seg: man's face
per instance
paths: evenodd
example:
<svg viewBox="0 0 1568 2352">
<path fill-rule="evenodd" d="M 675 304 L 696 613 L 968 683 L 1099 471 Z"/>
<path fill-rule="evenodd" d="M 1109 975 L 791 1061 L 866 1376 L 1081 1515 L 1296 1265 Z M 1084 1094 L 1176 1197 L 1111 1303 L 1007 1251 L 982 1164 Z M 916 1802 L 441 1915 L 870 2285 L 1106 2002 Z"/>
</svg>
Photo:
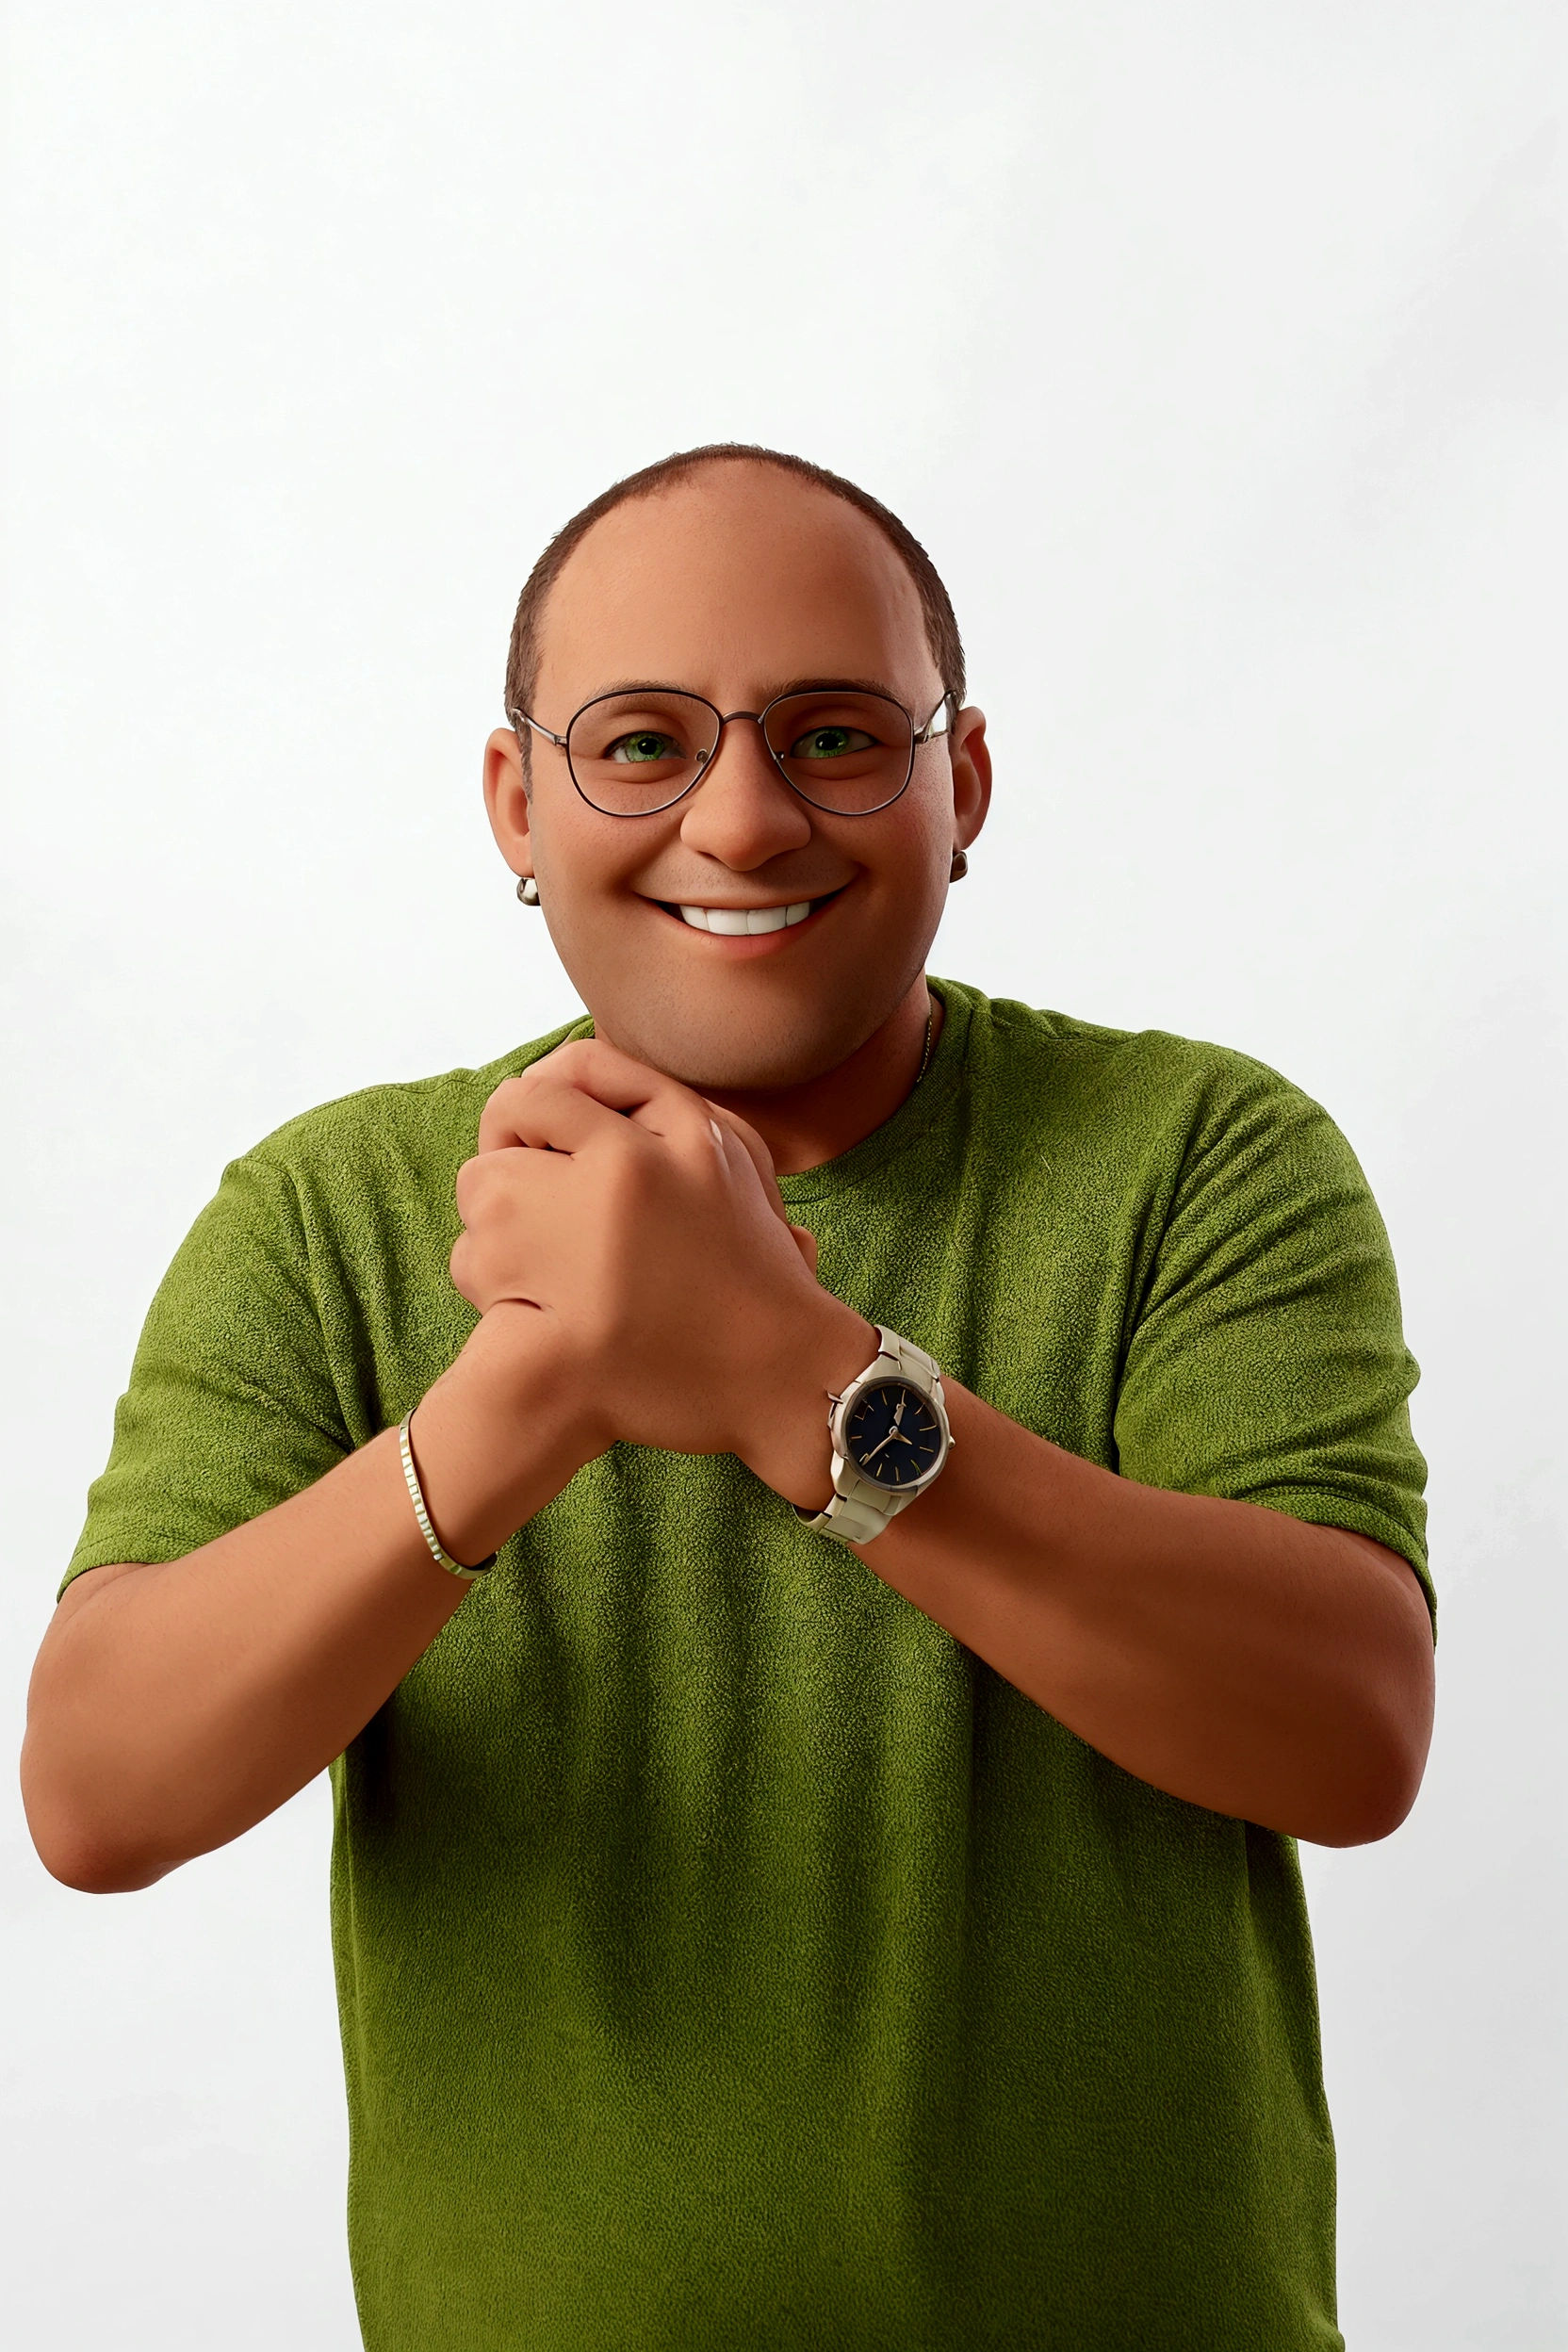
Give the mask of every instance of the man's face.
<svg viewBox="0 0 1568 2352">
<path fill-rule="evenodd" d="M 645 1062 L 705 1090 L 793 1086 L 835 1069 L 876 1032 L 919 981 L 944 901 L 952 853 L 979 831 L 989 788 L 981 713 L 967 711 L 954 736 L 916 748 L 908 789 L 873 815 L 828 815 L 798 798 L 771 761 L 756 725 L 732 723 L 701 781 L 687 797 L 659 814 L 619 818 L 591 808 L 574 788 L 564 753 L 534 737 L 531 799 L 525 797 L 515 738 L 499 729 L 486 750 L 486 797 L 497 840 L 514 872 L 534 874 L 554 945 L 602 1036 Z M 759 710 L 780 691 L 809 680 L 874 683 L 923 723 L 942 694 L 913 582 L 874 525 L 844 502 L 772 466 L 725 462 L 662 495 L 628 501 L 596 524 L 569 559 L 548 599 L 532 714 L 559 734 L 590 697 L 632 682 L 689 688 L 726 711 Z M 808 901 L 811 916 L 787 928 L 735 938 L 692 927 L 679 910 L 798 906 Z"/>
</svg>

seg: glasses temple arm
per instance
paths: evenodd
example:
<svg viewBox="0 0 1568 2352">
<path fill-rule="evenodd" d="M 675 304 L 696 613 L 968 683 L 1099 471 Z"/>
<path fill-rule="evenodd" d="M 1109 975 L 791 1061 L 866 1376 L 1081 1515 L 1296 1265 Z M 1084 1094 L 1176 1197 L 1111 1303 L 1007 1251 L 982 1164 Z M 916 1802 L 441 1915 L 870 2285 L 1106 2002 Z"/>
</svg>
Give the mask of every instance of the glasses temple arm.
<svg viewBox="0 0 1568 2352">
<path fill-rule="evenodd" d="M 950 735 L 952 728 L 952 718 L 956 715 L 956 698 L 950 691 L 945 693 L 924 727 L 914 736 L 914 743 L 917 747 L 940 736 Z M 944 714 L 948 714 L 947 724 L 938 728 L 937 720 Z"/>
<path fill-rule="evenodd" d="M 538 733 L 556 747 L 564 747 L 565 738 L 553 732 L 520 709 L 509 709 L 506 714 L 515 732 L 519 721 Z"/>
</svg>

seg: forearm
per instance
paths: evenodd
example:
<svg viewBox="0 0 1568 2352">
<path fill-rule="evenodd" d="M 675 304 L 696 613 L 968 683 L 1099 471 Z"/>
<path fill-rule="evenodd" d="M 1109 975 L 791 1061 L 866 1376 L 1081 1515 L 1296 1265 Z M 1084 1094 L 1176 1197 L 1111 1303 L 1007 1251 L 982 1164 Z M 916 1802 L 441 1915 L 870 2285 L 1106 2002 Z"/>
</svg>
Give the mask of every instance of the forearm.
<svg viewBox="0 0 1568 2352">
<path fill-rule="evenodd" d="M 1081 1738 L 1139 1778 L 1188 1801 L 1330 1845 L 1382 1837 L 1402 1819 L 1418 1787 L 1431 1725 L 1432 1663 L 1429 1617 L 1408 1564 L 1372 1542 L 1249 1504 L 1167 1493 L 1122 1478 L 1049 1445 L 949 1382 L 956 1447 L 937 1485 L 861 1554 L 868 1565 Z"/>
<path fill-rule="evenodd" d="M 275 1809 L 347 1747 L 472 1590 L 436 1565 L 417 1530 L 392 1431 L 384 1432 L 303 1492 L 197 1551 L 167 1564 L 100 1570 L 78 1579 L 63 1598 L 35 1667 L 23 1762 L 24 1793 L 38 1851 L 57 1876 L 99 1892 L 147 1885 L 194 1855 L 228 1841 Z M 482 1361 L 462 1360 L 419 1406 L 415 1434 L 422 1482 L 440 1535 L 460 1559 L 480 1559 L 559 1492 L 584 1458 L 582 1434 L 541 1357 L 534 1380 L 488 1381 Z"/>
</svg>

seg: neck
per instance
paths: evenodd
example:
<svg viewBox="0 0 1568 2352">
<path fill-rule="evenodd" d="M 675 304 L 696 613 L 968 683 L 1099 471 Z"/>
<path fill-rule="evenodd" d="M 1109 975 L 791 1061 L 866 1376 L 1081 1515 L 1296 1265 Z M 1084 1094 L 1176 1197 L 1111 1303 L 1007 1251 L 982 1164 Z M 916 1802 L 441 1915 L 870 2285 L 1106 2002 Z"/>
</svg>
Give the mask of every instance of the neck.
<svg viewBox="0 0 1568 2352">
<path fill-rule="evenodd" d="M 923 974 L 888 1020 L 869 1039 L 837 1068 L 799 1086 L 770 1089 L 714 1090 L 712 1099 L 745 1120 L 762 1136 L 780 1176 L 796 1173 L 836 1158 L 885 1123 L 907 1098 L 917 1082 L 925 1054 L 928 1020 L 932 1051 L 943 1020 L 940 1002 L 929 995 Z"/>
</svg>

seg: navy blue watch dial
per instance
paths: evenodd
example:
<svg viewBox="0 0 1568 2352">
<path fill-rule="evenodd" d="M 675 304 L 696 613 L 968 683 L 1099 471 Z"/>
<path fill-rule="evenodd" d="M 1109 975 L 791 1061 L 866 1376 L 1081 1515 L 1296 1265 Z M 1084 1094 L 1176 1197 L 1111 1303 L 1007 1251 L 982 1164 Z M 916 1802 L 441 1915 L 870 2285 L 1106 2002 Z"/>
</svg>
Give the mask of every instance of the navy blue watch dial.
<svg viewBox="0 0 1568 2352">
<path fill-rule="evenodd" d="M 929 1400 L 919 1390 L 899 1380 L 891 1379 L 870 1386 L 858 1396 L 845 1424 L 844 1446 L 847 1457 L 861 1477 L 890 1490 L 909 1486 L 936 1465 L 942 1446 L 942 1428 Z"/>
</svg>

